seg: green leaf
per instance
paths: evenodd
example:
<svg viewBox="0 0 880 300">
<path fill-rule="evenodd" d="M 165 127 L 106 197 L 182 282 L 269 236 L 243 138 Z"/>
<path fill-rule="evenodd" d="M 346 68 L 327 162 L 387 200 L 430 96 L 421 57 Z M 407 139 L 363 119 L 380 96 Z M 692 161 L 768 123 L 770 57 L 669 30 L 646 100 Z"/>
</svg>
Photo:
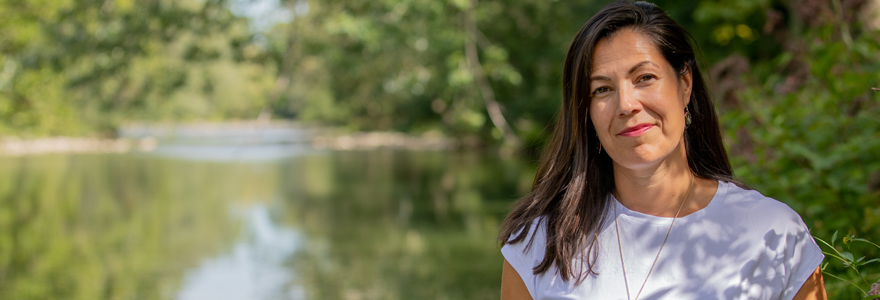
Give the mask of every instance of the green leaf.
<svg viewBox="0 0 880 300">
<path fill-rule="evenodd" d="M 840 254 L 846 261 L 846 265 L 851 264 L 854 260 L 854 258 L 852 254 L 848 252 L 841 252 Z"/>
<path fill-rule="evenodd" d="M 838 231 L 835 231 L 832 236 L 831 241 L 831 245 L 834 246 L 835 241 L 836 243 L 837 234 L 838 236 Z"/>
<path fill-rule="evenodd" d="M 862 266 L 872 263 L 880 261 L 880 259 L 876 258 L 866 261 L 860 265 Z"/>
</svg>

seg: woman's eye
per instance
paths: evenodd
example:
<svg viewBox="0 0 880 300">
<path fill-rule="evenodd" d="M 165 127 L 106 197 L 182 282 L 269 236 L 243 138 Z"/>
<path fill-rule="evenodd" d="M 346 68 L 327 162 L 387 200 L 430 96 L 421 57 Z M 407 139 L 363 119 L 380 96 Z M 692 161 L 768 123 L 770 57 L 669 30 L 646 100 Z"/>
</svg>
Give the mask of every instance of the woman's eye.
<svg viewBox="0 0 880 300">
<path fill-rule="evenodd" d="M 639 77 L 639 82 L 647 81 L 653 79 L 657 79 L 655 78 L 657 77 L 652 74 L 646 74 Z"/>
<path fill-rule="evenodd" d="M 595 95 L 607 92 L 610 90 L 608 87 L 603 87 L 605 86 L 597 88 L 594 91 L 593 89 L 592 95 Z"/>
</svg>

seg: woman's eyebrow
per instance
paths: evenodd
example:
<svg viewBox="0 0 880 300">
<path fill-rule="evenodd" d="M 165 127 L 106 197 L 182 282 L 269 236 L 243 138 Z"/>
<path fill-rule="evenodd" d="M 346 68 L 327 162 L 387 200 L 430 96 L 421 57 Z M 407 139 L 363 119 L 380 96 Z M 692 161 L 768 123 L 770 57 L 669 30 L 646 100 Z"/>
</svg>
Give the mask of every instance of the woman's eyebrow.
<svg viewBox="0 0 880 300">
<path fill-rule="evenodd" d="M 611 80 L 610 78 L 606 76 L 601 76 L 601 75 L 599 76 L 593 76 L 590 78 L 590 82 L 594 81 L 603 80 L 609 81 Z"/>
<path fill-rule="evenodd" d="M 646 60 L 639 63 L 634 66 L 629 70 L 628 74 L 632 74 L 633 73 L 639 68 L 647 64 L 653 65 L 656 67 L 660 67 L 651 61 Z"/>
<path fill-rule="evenodd" d="M 639 62 L 628 71 L 628 74 L 633 74 L 636 70 L 645 65 L 652 65 L 659 68 L 659 66 L 653 62 L 648 60 L 644 60 L 646 61 Z M 611 80 L 609 77 L 605 76 L 598 75 L 596 76 L 591 76 L 590 78 L 590 82 L 594 81 L 603 80 L 609 81 Z"/>
</svg>

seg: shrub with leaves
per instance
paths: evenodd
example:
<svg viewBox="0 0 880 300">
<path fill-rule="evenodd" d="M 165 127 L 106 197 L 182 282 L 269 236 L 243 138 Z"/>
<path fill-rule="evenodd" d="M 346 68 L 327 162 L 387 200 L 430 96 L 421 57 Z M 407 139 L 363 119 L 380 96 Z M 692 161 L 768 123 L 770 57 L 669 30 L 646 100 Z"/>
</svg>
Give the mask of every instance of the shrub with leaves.
<svg viewBox="0 0 880 300">
<path fill-rule="evenodd" d="M 826 261 L 822 263 L 821 267 L 824 276 L 834 278 L 848 284 L 862 292 L 864 299 L 880 299 L 880 280 L 872 285 L 862 272 L 864 266 L 880 261 L 880 258 L 870 258 L 866 259 L 866 256 L 862 256 L 856 259 L 855 250 L 852 248 L 853 244 L 866 244 L 874 247 L 880 250 L 880 245 L 863 238 L 857 238 L 853 235 L 843 236 L 841 240 L 842 245 L 835 245 L 839 233 L 835 231 L 831 238 L 830 243 L 818 237 L 813 237 L 827 250 L 822 250 L 826 257 Z M 854 280 L 841 277 L 847 275 L 840 273 L 830 272 L 832 261 L 839 261 L 844 268 L 847 268 L 847 272 L 850 276 L 854 273 L 857 278 Z"/>
</svg>

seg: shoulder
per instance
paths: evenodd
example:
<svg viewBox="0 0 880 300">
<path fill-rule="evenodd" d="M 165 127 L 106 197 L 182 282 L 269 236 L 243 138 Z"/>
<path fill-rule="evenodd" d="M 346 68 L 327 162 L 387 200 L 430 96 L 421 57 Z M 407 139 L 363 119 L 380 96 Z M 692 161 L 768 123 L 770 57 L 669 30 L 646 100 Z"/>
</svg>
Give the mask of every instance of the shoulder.
<svg viewBox="0 0 880 300">
<path fill-rule="evenodd" d="M 742 265 L 749 278 L 760 275 L 769 279 L 773 283 L 765 287 L 777 292 L 784 299 L 791 299 L 824 259 L 821 249 L 816 244 L 800 215 L 785 203 L 766 196 L 757 191 L 742 188 L 732 183 L 725 182 L 719 184 L 719 192 L 723 184 L 725 189 L 720 202 L 721 206 L 713 211 L 713 217 L 724 220 L 723 230 L 733 234 L 728 236 L 728 245 L 741 245 L 742 249 L 736 249 L 746 261 Z"/>
<path fill-rule="evenodd" d="M 738 211 L 744 214 L 744 221 L 748 224 L 773 228 L 805 228 L 804 223 L 799 214 L 786 204 L 775 199 L 766 196 L 755 190 L 751 190 L 742 188 L 733 183 L 723 183 L 727 185 L 727 194 L 724 200 L 725 210 L 732 211 Z"/>
<path fill-rule="evenodd" d="M 763 260 L 772 265 L 773 269 L 777 271 L 783 284 L 780 291 L 784 299 L 791 299 L 799 289 L 813 273 L 823 260 L 824 256 L 821 250 L 815 242 L 800 215 L 783 202 L 765 196 L 754 190 L 743 189 L 730 183 L 727 205 L 745 207 L 745 216 L 740 224 L 752 238 L 759 242 L 754 244 L 761 249 L 760 254 L 773 259 Z"/>
<path fill-rule="evenodd" d="M 729 183 L 729 189 L 725 204 L 725 211 L 734 211 L 739 210 L 741 214 L 737 217 L 733 217 L 735 223 L 733 227 L 741 229 L 743 237 L 747 236 L 754 241 L 762 241 L 756 245 L 761 245 L 766 251 L 797 260 L 801 260 L 802 257 L 808 260 L 821 260 L 822 256 L 821 251 L 813 239 L 808 228 L 800 215 L 783 202 L 765 196 L 754 190 L 747 190 Z M 817 266 L 813 265 L 809 272 Z"/>
<path fill-rule="evenodd" d="M 508 243 L 503 246 L 501 250 L 503 257 L 520 276 L 533 299 L 536 298 L 536 288 L 537 277 L 534 273 L 534 268 L 540 264 L 543 259 L 545 254 L 546 238 L 546 217 L 537 217 L 528 227 L 521 228 L 519 232 L 511 236 L 510 240 L 520 235 L 523 230 L 528 230 L 524 239 L 516 243 Z"/>
<path fill-rule="evenodd" d="M 520 228 L 518 232 L 512 235 L 507 241 L 511 241 L 522 234 L 525 229 L 527 231 L 524 239 L 516 243 L 506 243 L 502 249 L 506 248 L 520 250 L 518 251 L 524 253 L 540 252 L 540 256 L 543 257 L 544 247 L 543 247 L 546 243 L 546 217 L 542 216 L 532 221 L 527 227 Z"/>
</svg>

